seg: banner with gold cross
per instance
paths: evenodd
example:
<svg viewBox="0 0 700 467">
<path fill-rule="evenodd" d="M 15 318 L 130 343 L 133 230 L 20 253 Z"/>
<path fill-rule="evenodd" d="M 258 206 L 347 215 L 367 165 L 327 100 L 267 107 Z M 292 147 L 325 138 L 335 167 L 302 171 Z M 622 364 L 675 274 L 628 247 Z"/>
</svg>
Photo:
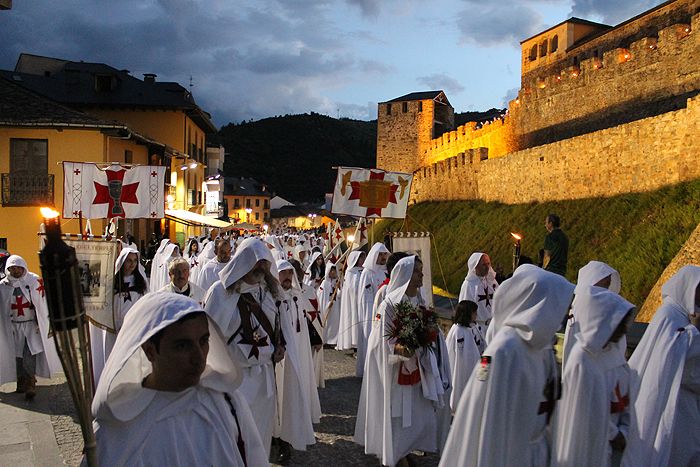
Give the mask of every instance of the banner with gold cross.
<svg viewBox="0 0 700 467">
<path fill-rule="evenodd" d="M 389 172 L 379 169 L 370 169 L 339 167 L 333 194 L 332 213 L 362 217 L 385 218 L 405 218 L 413 175 L 399 172 Z"/>
</svg>

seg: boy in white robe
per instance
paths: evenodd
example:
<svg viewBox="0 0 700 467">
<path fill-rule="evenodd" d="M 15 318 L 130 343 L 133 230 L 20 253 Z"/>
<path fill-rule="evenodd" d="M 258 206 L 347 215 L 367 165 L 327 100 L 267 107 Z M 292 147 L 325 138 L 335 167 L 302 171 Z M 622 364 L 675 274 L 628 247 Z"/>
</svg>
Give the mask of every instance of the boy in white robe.
<svg viewBox="0 0 700 467">
<path fill-rule="evenodd" d="M 347 350 L 356 349 L 358 344 L 358 336 L 360 332 L 360 324 L 357 318 L 356 305 L 357 285 L 362 269 L 365 253 L 361 251 L 352 251 L 348 257 L 347 268 L 343 282 L 341 296 L 340 321 L 336 349 L 339 350 Z"/>
<path fill-rule="evenodd" d="M 42 280 L 37 275 L 30 272 L 24 259 L 17 255 L 10 255 L 5 264 L 5 276 L 0 282 L 0 384 L 17 381 L 17 393 L 24 393 L 27 400 L 33 400 L 36 393 L 36 375 L 50 379 L 61 367 L 50 331 L 48 312 Z"/>
<path fill-rule="evenodd" d="M 552 409 L 555 397 L 550 372 L 551 342 L 569 308 L 573 295 L 574 286 L 560 276 L 530 265 L 523 265 L 496 291 L 494 299 L 494 325 L 501 327 L 494 334 L 470 378 L 458 404 L 454 419 L 440 463 L 441 467 L 464 466 L 497 467 L 522 466 L 541 466 L 549 464 L 549 448 L 546 435 L 547 421 Z"/>
<path fill-rule="evenodd" d="M 455 311 L 454 323 L 447 334 L 446 342 L 451 370 L 452 391 L 450 397 L 450 405 L 452 413 L 456 411 L 457 404 L 470 376 L 479 360 L 485 346 L 484 338 L 481 334 L 476 324 L 477 306 L 473 301 L 462 301 L 456 306 Z"/>
<path fill-rule="evenodd" d="M 623 467 L 668 466 L 700 466 L 700 372 L 700 266 L 690 265 L 682 268 L 663 285 L 662 290 L 663 303 L 654 316 L 643 337 L 629 361 L 633 376 L 632 394 L 637 394 L 633 404 L 632 422 L 622 463 Z"/>
<path fill-rule="evenodd" d="M 477 324 L 482 335 L 487 336 L 487 329 L 493 316 L 492 311 L 492 304 L 494 293 L 498 286 L 496 279 L 496 274 L 491 265 L 489 256 L 481 252 L 475 252 L 470 257 L 468 261 L 468 272 L 461 286 L 459 297 L 459 301 L 468 300 L 478 304 Z"/>
<path fill-rule="evenodd" d="M 633 318 L 634 306 L 612 291 L 597 286 L 577 287 L 573 310 L 576 315 L 579 328 L 563 373 L 562 383 L 563 391 L 558 407 L 554 431 L 553 466 L 568 467 L 605 467 L 611 465 L 613 448 L 622 451 L 628 434 L 630 393 L 630 372 L 624 355 L 617 344 L 626 331 L 627 323 Z"/>
<path fill-rule="evenodd" d="M 199 304 L 190 298 L 171 293 L 153 293 L 143 298 L 127 316 L 96 392 L 92 407 L 99 464 L 108 466 L 199 465 L 245 466 L 266 465 L 267 458 L 249 408 L 236 389 L 241 381 L 241 373 L 229 355 L 218 327 L 204 312 Z"/>
</svg>

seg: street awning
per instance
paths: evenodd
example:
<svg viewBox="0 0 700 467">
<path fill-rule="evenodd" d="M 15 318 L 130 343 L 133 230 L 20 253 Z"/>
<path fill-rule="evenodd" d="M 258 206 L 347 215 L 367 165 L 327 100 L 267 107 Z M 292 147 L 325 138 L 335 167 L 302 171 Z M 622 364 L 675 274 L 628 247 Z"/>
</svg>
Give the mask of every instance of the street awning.
<svg viewBox="0 0 700 467">
<path fill-rule="evenodd" d="M 223 228 L 228 228 L 232 226 L 232 224 L 212 217 L 202 215 L 184 210 L 165 210 L 166 218 L 189 226 Z"/>
</svg>

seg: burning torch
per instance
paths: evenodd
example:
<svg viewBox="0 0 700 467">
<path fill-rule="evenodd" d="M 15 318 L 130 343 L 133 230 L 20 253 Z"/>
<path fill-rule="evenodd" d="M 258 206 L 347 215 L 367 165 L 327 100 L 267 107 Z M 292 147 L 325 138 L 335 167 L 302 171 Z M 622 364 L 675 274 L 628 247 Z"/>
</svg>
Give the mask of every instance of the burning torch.
<svg viewBox="0 0 700 467">
<path fill-rule="evenodd" d="M 513 273 L 518 265 L 520 260 L 521 250 L 521 243 L 522 235 L 512 232 L 511 231 L 511 235 L 515 241 L 513 251 L 513 263 L 512 267 Z"/>
<path fill-rule="evenodd" d="M 58 212 L 50 208 L 40 208 L 44 219 L 46 243 L 39 255 L 51 327 L 56 347 L 77 412 L 83 434 L 85 458 L 89 466 L 97 466 L 96 445 L 90 409 L 93 393 L 92 364 L 91 360 L 88 321 L 84 306 L 80 284 L 78 264 L 75 249 L 67 245 L 61 238 L 60 217 Z"/>
</svg>

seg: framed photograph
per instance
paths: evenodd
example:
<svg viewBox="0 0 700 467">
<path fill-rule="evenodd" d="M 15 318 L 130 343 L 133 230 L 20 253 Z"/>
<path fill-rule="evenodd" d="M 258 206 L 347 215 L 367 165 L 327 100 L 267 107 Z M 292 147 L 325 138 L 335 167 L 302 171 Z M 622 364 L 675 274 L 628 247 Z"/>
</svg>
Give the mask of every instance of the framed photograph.
<svg viewBox="0 0 700 467">
<path fill-rule="evenodd" d="M 84 305 L 90 321 L 96 326 L 111 332 L 115 333 L 115 321 L 113 311 L 113 291 L 114 265 L 119 249 L 119 241 L 89 240 L 65 240 L 67 244 L 75 249 L 78 262 L 80 282 Z"/>
</svg>

